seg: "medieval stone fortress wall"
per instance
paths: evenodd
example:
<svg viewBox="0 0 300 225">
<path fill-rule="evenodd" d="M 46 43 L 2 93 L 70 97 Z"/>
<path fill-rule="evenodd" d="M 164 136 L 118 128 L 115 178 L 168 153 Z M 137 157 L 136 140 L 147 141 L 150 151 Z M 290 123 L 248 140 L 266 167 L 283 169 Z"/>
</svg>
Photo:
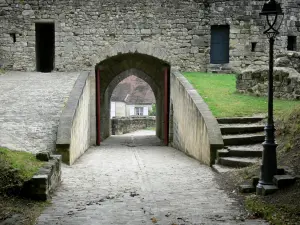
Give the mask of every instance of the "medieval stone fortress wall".
<svg viewBox="0 0 300 225">
<path fill-rule="evenodd" d="M 121 0 L 53 0 L 49 1 L 33 0 L 0 0 L 0 62 L 2 67 L 11 70 L 31 71 L 42 70 L 43 63 L 38 60 L 45 55 L 54 55 L 47 59 L 51 70 L 60 71 L 72 71 L 89 69 L 106 57 L 108 49 L 113 49 L 116 53 L 119 47 L 127 43 L 134 45 L 146 46 L 150 48 L 156 46 L 167 52 L 172 67 L 176 67 L 183 71 L 212 71 L 216 70 L 235 71 L 250 65 L 266 65 L 268 60 L 268 46 L 266 37 L 262 34 L 265 22 L 264 18 L 260 18 L 259 13 L 265 1 L 233 0 L 134 0 L 127 1 Z M 290 50 L 298 50 L 300 45 L 300 1 L 296 0 L 281 1 L 285 14 L 283 24 L 275 48 L 276 53 L 285 52 L 289 46 Z M 39 43 L 48 38 L 46 45 Z"/>
</svg>

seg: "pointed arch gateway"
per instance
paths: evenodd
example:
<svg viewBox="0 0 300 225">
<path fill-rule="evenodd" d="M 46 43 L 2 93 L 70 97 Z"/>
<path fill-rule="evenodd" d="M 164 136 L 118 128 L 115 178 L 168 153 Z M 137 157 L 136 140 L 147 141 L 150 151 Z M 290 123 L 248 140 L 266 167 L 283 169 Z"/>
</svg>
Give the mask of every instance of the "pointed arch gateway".
<svg viewBox="0 0 300 225">
<path fill-rule="evenodd" d="M 136 53 L 125 53 L 116 55 L 102 61 L 95 66 L 95 100 L 96 104 L 95 111 L 95 122 L 92 118 L 92 123 L 95 128 L 95 134 L 94 141 L 92 140 L 96 145 L 100 145 L 101 141 L 105 139 L 111 135 L 110 130 L 110 98 L 114 89 L 120 81 L 131 75 L 134 75 L 142 79 L 149 84 L 153 91 L 156 99 L 157 111 L 157 115 L 156 122 L 157 120 L 156 134 L 163 142 L 167 146 L 169 142 L 169 113 L 170 91 L 170 64 L 158 58 L 146 54 Z"/>
</svg>

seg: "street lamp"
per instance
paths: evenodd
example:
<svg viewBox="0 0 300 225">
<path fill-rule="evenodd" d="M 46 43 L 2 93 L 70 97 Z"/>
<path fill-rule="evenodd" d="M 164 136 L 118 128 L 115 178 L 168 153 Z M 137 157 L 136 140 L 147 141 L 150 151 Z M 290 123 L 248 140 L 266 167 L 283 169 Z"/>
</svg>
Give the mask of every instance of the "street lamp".
<svg viewBox="0 0 300 225">
<path fill-rule="evenodd" d="M 281 5 L 274 0 L 270 0 L 265 3 L 260 14 L 261 15 L 266 16 L 267 27 L 264 33 L 269 39 L 269 70 L 268 105 L 268 121 L 265 127 L 265 140 L 262 145 L 263 145 L 263 149 L 262 162 L 259 182 L 256 188 L 256 194 L 262 194 L 262 189 L 264 185 L 273 185 L 273 178 L 277 173 L 277 162 L 276 151 L 277 145 L 275 142 L 275 130 L 273 118 L 273 75 L 274 53 L 274 44 L 276 36 L 279 34 L 279 29 L 283 20 L 284 15 L 282 10 Z"/>
</svg>

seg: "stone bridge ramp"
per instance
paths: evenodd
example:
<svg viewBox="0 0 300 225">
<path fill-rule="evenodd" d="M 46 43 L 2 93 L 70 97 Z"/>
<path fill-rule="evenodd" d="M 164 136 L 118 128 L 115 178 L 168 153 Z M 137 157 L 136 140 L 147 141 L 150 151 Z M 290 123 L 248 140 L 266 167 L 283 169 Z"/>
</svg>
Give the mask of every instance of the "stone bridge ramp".
<svg viewBox="0 0 300 225">
<path fill-rule="evenodd" d="M 243 213 L 234 199 L 229 198 L 227 194 L 219 188 L 214 179 L 215 174 L 210 168 L 187 156 L 183 153 L 173 148 L 159 145 L 159 140 L 149 131 L 142 131 L 120 136 L 112 136 L 105 140 L 101 146 L 91 148 L 71 166 L 64 165 L 62 169 L 63 179 L 62 184 L 54 196 L 51 204 L 38 219 L 37 225 L 51 225 L 55 224 L 68 225 L 96 224 L 109 225 L 120 225 L 129 224 L 133 225 L 154 224 L 168 225 L 175 224 L 195 225 L 204 224 L 216 225 L 227 224 L 242 224 L 246 225 L 265 224 L 261 221 L 243 221 Z"/>
</svg>

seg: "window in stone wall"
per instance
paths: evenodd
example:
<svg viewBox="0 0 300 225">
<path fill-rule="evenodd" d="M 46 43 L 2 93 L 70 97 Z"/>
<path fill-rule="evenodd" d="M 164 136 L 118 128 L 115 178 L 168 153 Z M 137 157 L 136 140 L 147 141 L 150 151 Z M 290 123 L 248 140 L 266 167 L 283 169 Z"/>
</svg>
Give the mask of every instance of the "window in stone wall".
<svg viewBox="0 0 300 225">
<path fill-rule="evenodd" d="M 16 33 L 10 33 L 10 35 L 14 43 L 16 42 Z"/>
<path fill-rule="evenodd" d="M 288 41 L 287 50 L 292 51 L 296 51 L 296 43 L 297 41 L 296 36 L 288 36 Z"/>
<path fill-rule="evenodd" d="M 143 116 L 143 107 L 135 107 L 135 115 L 139 116 Z"/>
<path fill-rule="evenodd" d="M 230 27 L 227 25 L 215 25 L 211 26 L 211 43 L 210 60 L 211 64 L 220 64 L 229 63 L 229 39 Z"/>
<path fill-rule="evenodd" d="M 257 42 L 252 42 L 251 45 L 251 52 L 256 52 L 256 50 Z"/>
</svg>

